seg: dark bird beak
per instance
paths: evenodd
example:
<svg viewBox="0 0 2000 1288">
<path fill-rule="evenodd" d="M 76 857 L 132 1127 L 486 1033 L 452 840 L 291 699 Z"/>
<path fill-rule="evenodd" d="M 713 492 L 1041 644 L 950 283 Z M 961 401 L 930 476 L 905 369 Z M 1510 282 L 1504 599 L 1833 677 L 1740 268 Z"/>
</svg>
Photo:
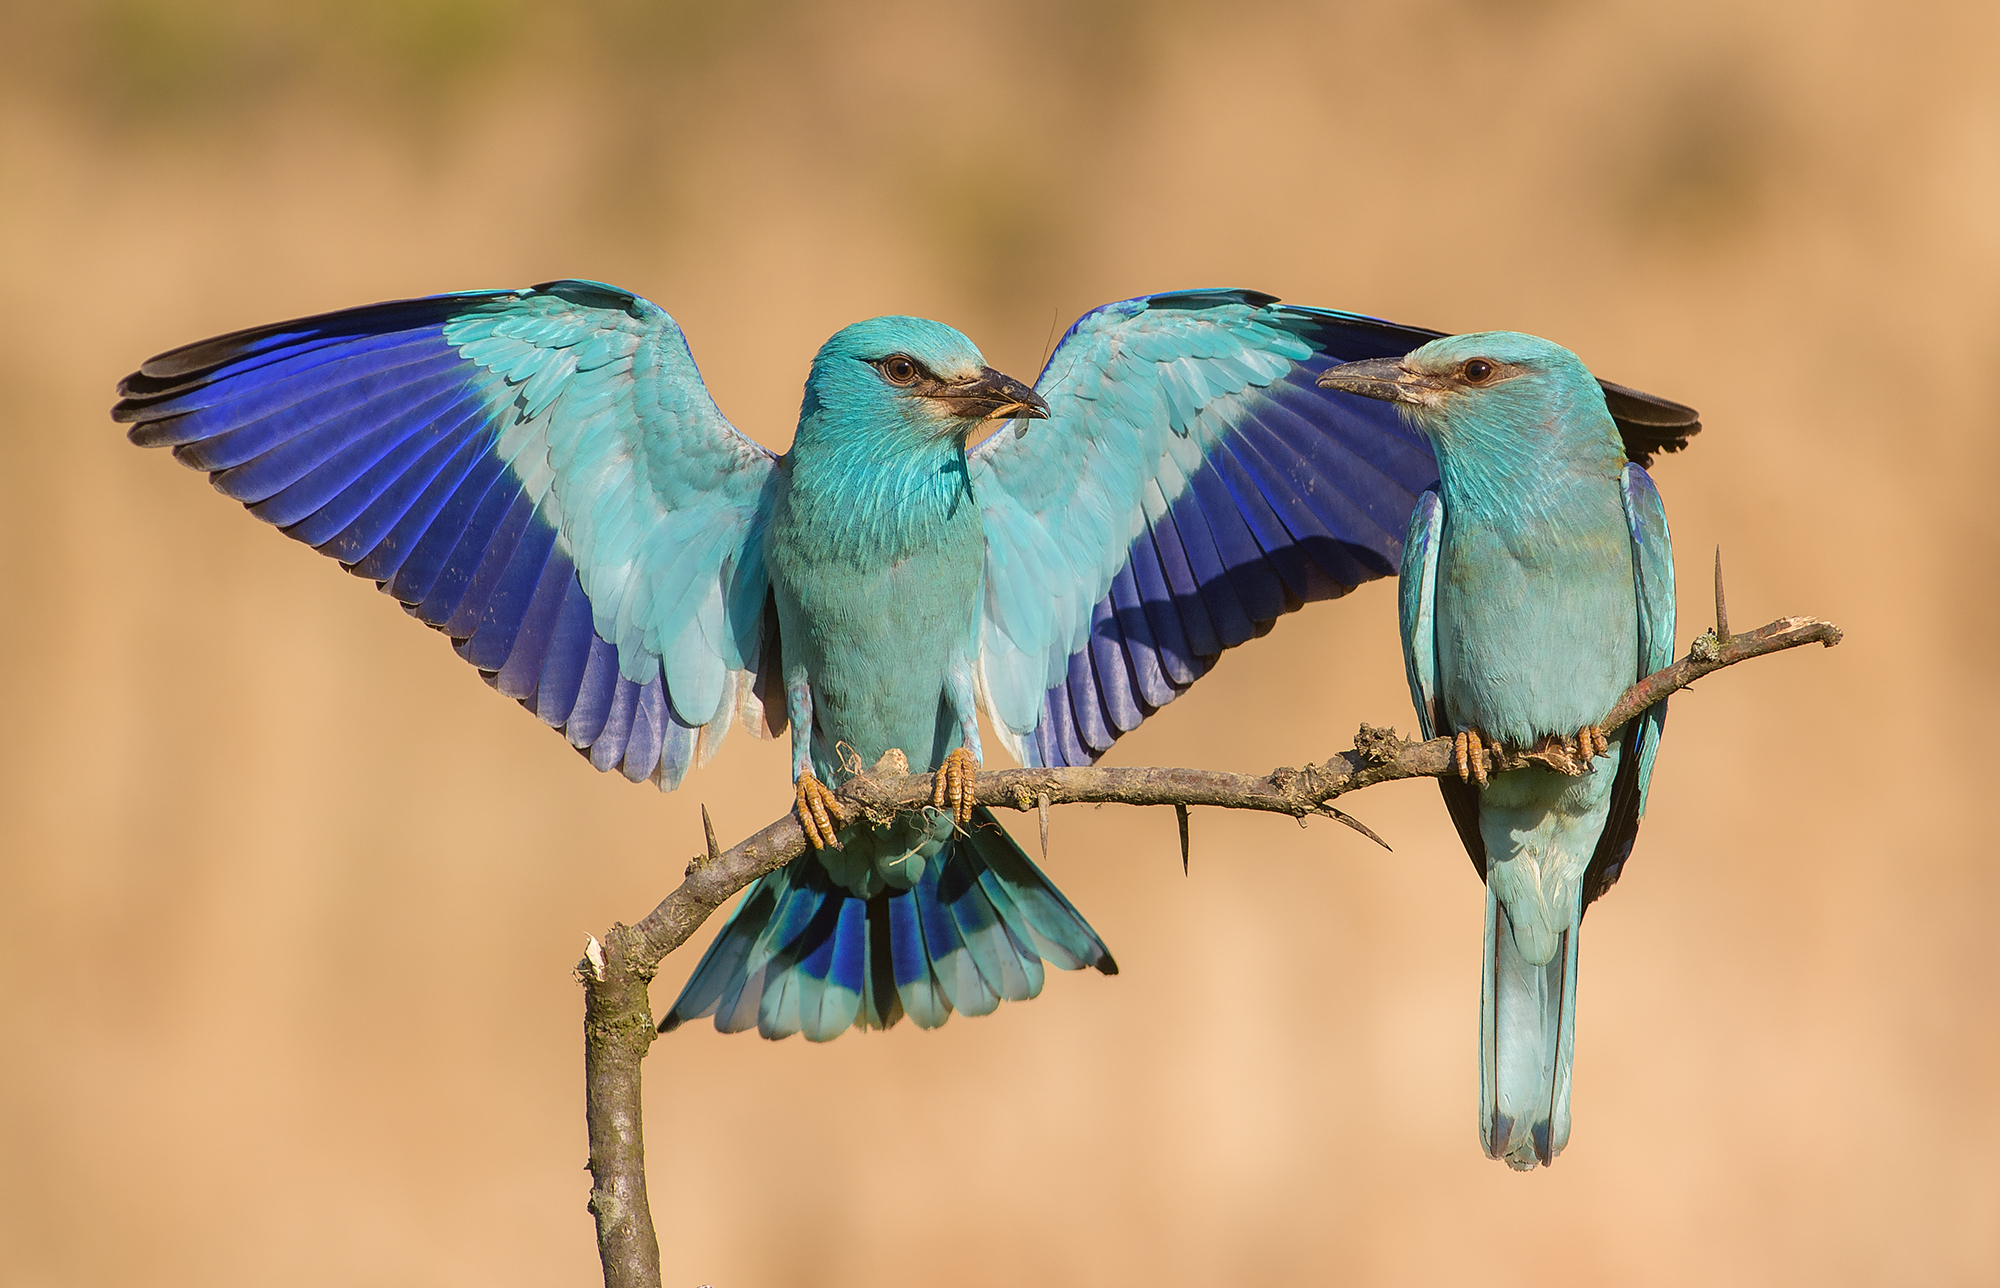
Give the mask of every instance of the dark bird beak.
<svg viewBox="0 0 2000 1288">
<path fill-rule="evenodd" d="M 1350 362 L 1330 367 L 1317 378 L 1318 387 L 1346 392 L 1378 400 L 1420 407 L 1435 406 L 1449 388 L 1443 379 L 1409 370 L 1402 365 L 1402 360 L 1385 358 Z"/>
<path fill-rule="evenodd" d="M 1047 404 L 1030 386 L 989 367 L 970 379 L 940 386 L 931 396 L 943 402 L 958 416 L 982 420 L 1005 419 L 1047 419 L 1050 414 Z"/>
</svg>

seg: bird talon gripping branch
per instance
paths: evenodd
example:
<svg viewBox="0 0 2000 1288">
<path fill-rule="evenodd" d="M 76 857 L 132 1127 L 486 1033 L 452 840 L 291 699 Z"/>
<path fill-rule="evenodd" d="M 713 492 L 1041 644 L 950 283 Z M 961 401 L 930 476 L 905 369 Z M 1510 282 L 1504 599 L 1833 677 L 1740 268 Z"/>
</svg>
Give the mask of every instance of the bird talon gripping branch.
<svg viewBox="0 0 2000 1288">
<path fill-rule="evenodd" d="M 948 754 L 934 775 L 932 805 L 939 809 L 949 809 L 958 825 L 962 827 L 970 823 L 974 804 L 974 786 L 977 764 L 971 752 L 962 745 Z"/>
<path fill-rule="evenodd" d="M 795 809 L 807 841 L 816 850 L 841 848 L 836 837 L 836 828 L 850 821 L 850 813 L 834 793 L 808 771 L 799 775 L 795 783 L 796 797 Z"/>
<path fill-rule="evenodd" d="M 1499 740 L 1485 740 L 1476 728 L 1458 732 L 1454 737 L 1454 764 L 1460 780 L 1476 782 L 1482 789 L 1489 784 L 1489 753 L 1496 764 L 1503 752 Z"/>
</svg>

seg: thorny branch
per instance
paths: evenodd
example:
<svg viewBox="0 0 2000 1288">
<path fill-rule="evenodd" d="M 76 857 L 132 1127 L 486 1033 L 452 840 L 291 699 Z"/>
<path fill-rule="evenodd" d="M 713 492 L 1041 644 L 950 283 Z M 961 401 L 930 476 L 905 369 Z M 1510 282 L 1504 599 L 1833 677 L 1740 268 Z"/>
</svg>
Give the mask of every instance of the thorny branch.
<svg viewBox="0 0 2000 1288">
<path fill-rule="evenodd" d="M 656 1031 L 646 988 L 661 960 L 684 942 L 732 894 L 804 853 L 808 842 L 791 812 L 728 849 L 720 851 L 704 807 L 706 852 L 689 863 L 682 884 L 636 925 L 615 925 L 602 941 L 593 938 L 576 972 L 586 991 L 586 1077 L 592 1195 L 607 1288 L 656 1288 L 661 1283 L 657 1240 L 646 1201 L 638 1066 Z M 1377 783 L 1452 773 L 1453 741 L 1449 736 L 1413 742 L 1388 729 L 1362 725 L 1353 748 L 1300 768 L 1281 767 L 1261 776 L 1171 767 L 1082 767 L 981 772 L 976 779 L 977 804 L 1039 813 L 1046 838 L 1047 805 L 1096 802 L 1175 807 L 1185 860 L 1189 806 L 1279 812 L 1303 822 L 1312 815 L 1336 818 L 1380 840 L 1330 805 L 1338 797 Z M 1728 634 L 1717 554 L 1717 628 L 1694 640 L 1687 657 L 1633 684 L 1601 724 L 1608 735 L 1672 693 L 1725 666 L 1809 643 L 1838 644 L 1840 628 L 1818 618 L 1787 617 L 1745 634 Z M 877 823 L 932 805 L 932 774 L 902 774 L 893 755 L 845 783 L 837 793 L 857 816 Z M 1561 744 L 1528 749 L 1509 749 L 1492 764 L 1492 773 L 1536 764 L 1565 773 L 1582 772 Z"/>
</svg>

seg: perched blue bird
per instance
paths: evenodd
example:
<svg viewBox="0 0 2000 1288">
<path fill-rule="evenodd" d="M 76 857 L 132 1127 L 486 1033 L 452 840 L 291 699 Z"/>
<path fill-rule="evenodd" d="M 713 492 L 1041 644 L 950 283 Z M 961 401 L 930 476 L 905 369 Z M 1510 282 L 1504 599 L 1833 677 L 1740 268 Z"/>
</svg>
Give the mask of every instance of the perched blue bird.
<svg viewBox="0 0 2000 1288">
<path fill-rule="evenodd" d="M 1674 653 L 1674 580 L 1668 529 L 1660 499 L 1642 465 L 1632 462 L 1599 384 L 1571 352 L 1536 337 L 1499 331 L 1438 339 L 1397 360 L 1374 360 L 1333 368 L 1319 384 L 1400 405 L 1436 446 L 1441 484 L 1418 499 L 1401 562 L 1401 625 L 1409 680 L 1425 737 L 1453 734 L 1460 780 L 1440 779 L 1451 816 L 1487 888 L 1480 1041 L 1480 1127 L 1485 1152 L 1519 1170 L 1550 1163 L 1567 1143 L 1580 923 L 1585 907 L 1616 881 L 1634 843 L 1666 714 L 1663 702 L 1608 739 L 1597 723 L 1634 681 L 1671 663 Z M 1533 766 L 1489 776 L 1487 757 L 1505 747 L 1554 749 L 1580 771 L 1576 777 Z"/>
<path fill-rule="evenodd" d="M 1085 314 L 1062 339 L 1034 390 L 989 368 L 965 335 L 922 318 L 881 317 L 842 329 L 813 360 L 792 449 L 779 458 L 733 429 L 707 394 L 680 329 L 657 305 L 605 284 L 561 280 L 532 288 L 418 298 L 256 328 L 166 352 L 126 379 L 115 414 L 139 445 L 167 447 L 257 514 L 379 584 L 601 769 L 673 789 L 739 719 L 765 737 L 792 728 L 796 808 L 812 851 L 748 889 L 661 1026 L 713 1013 L 718 1029 L 828 1040 L 851 1026 L 886 1027 L 906 1013 L 924 1028 L 1038 993 L 1045 967 L 1116 969 L 1097 934 L 970 794 L 983 710 L 1010 751 L 1029 765 L 1086 765 L 1278 616 L 1394 570 L 1412 502 L 1437 476 L 1429 447 L 1389 406 L 1317 391 L 1313 377 L 1336 362 L 1402 353 L 1436 333 L 1237 291 L 1184 292 L 1120 301 Z M 846 819 L 829 787 L 893 749 L 936 775 L 935 812 L 878 830 Z M 1685 410 L 1626 391 L 1616 394 L 1641 441 L 1671 446 Z M 969 445 L 989 421 L 1010 426 Z"/>
</svg>

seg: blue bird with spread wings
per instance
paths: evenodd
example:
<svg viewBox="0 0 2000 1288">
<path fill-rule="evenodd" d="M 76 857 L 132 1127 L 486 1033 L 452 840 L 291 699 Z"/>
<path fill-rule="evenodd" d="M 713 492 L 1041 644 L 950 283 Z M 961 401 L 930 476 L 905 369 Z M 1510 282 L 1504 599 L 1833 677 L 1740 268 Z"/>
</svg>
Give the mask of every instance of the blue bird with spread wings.
<svg viewBox="0 0 2000 1288">
<path fill-rule="evenodd" d="M 1453 736 L 1459 777 L 1440 779 L 1447 808 L 1487 888 L 1480 1019 L 1480 1132 L 1486 1153 L 1520 1171 L 1549 1164 L 1568 1142 L 1580 924 L 1586 908 L 1618 879 L 1636 837 L 1665 720 L 1665 702 L 1655 705 L 1611 737 L 1597 725 L 1630 685 L 1673 661 L 1675 608 L 1671 545 L 1663 505 L 1641 461 L 1631 461 L 1600 385 L 1570 351 L 1533 336 L 1495 331 L 1439 339 L 1399 359 L 1351 363 L 1321 375 L 1321 385 L 1400 405 L 1437 446 L 1442 481 L 1415 506 L 1401 568 L 1401 624 L 1409 682 L 1425 737 Z M 1548 750 L 1571 774 L 1531 765 L 1490 776 L 1487 757 L 1506 746 Z"/>
<path fill-rule="evenodd" d="M 796 808 L 810 851 L 748 889 L 661 1026 L 711 1014 L 718 1029 L 822 1040 L 909 1016 L 923 1028 L 1038 994 L 1046 967 L 1117 969 L 1097 934 L 985 809 L 970 805 L 983 711 L 1007 749 L 1030 766 L 1086 765 L 1280 615 L 1395 571 L 1411 505 L 1437 477 L 1430 447 L 1384 404 L 1315 389 L 1314 377 L 1335 363 L 1403 353 L 1437 333 L 1238 291 L 1192 291 L 1131 299 L 1093 310 L 1068 330 L 1034 389 L 991 369 L 965 335 L 922 318 L 880 317 L 837 332 L 813 360 L 792 448 L 778 457 L 734 429 L 710 398 L 676 322 L 648 300 L 597 282 L 560 282 L 386 303 L 238 332 L 160 354 L 123 382 L 114 415 L 140 446 L 165 446 L 259 516 L 379 584 L 600 769 L 673 790 L 739 720 L 764 737 L 791 729 Z M 893 749 L 936 775 L 935 810 L 878 829 L 846 818 L 831 787 Z M 1686 409 L 1609 386 L 1639 441 L 1671 447 L 1686 433 Z"/>
</svg>

